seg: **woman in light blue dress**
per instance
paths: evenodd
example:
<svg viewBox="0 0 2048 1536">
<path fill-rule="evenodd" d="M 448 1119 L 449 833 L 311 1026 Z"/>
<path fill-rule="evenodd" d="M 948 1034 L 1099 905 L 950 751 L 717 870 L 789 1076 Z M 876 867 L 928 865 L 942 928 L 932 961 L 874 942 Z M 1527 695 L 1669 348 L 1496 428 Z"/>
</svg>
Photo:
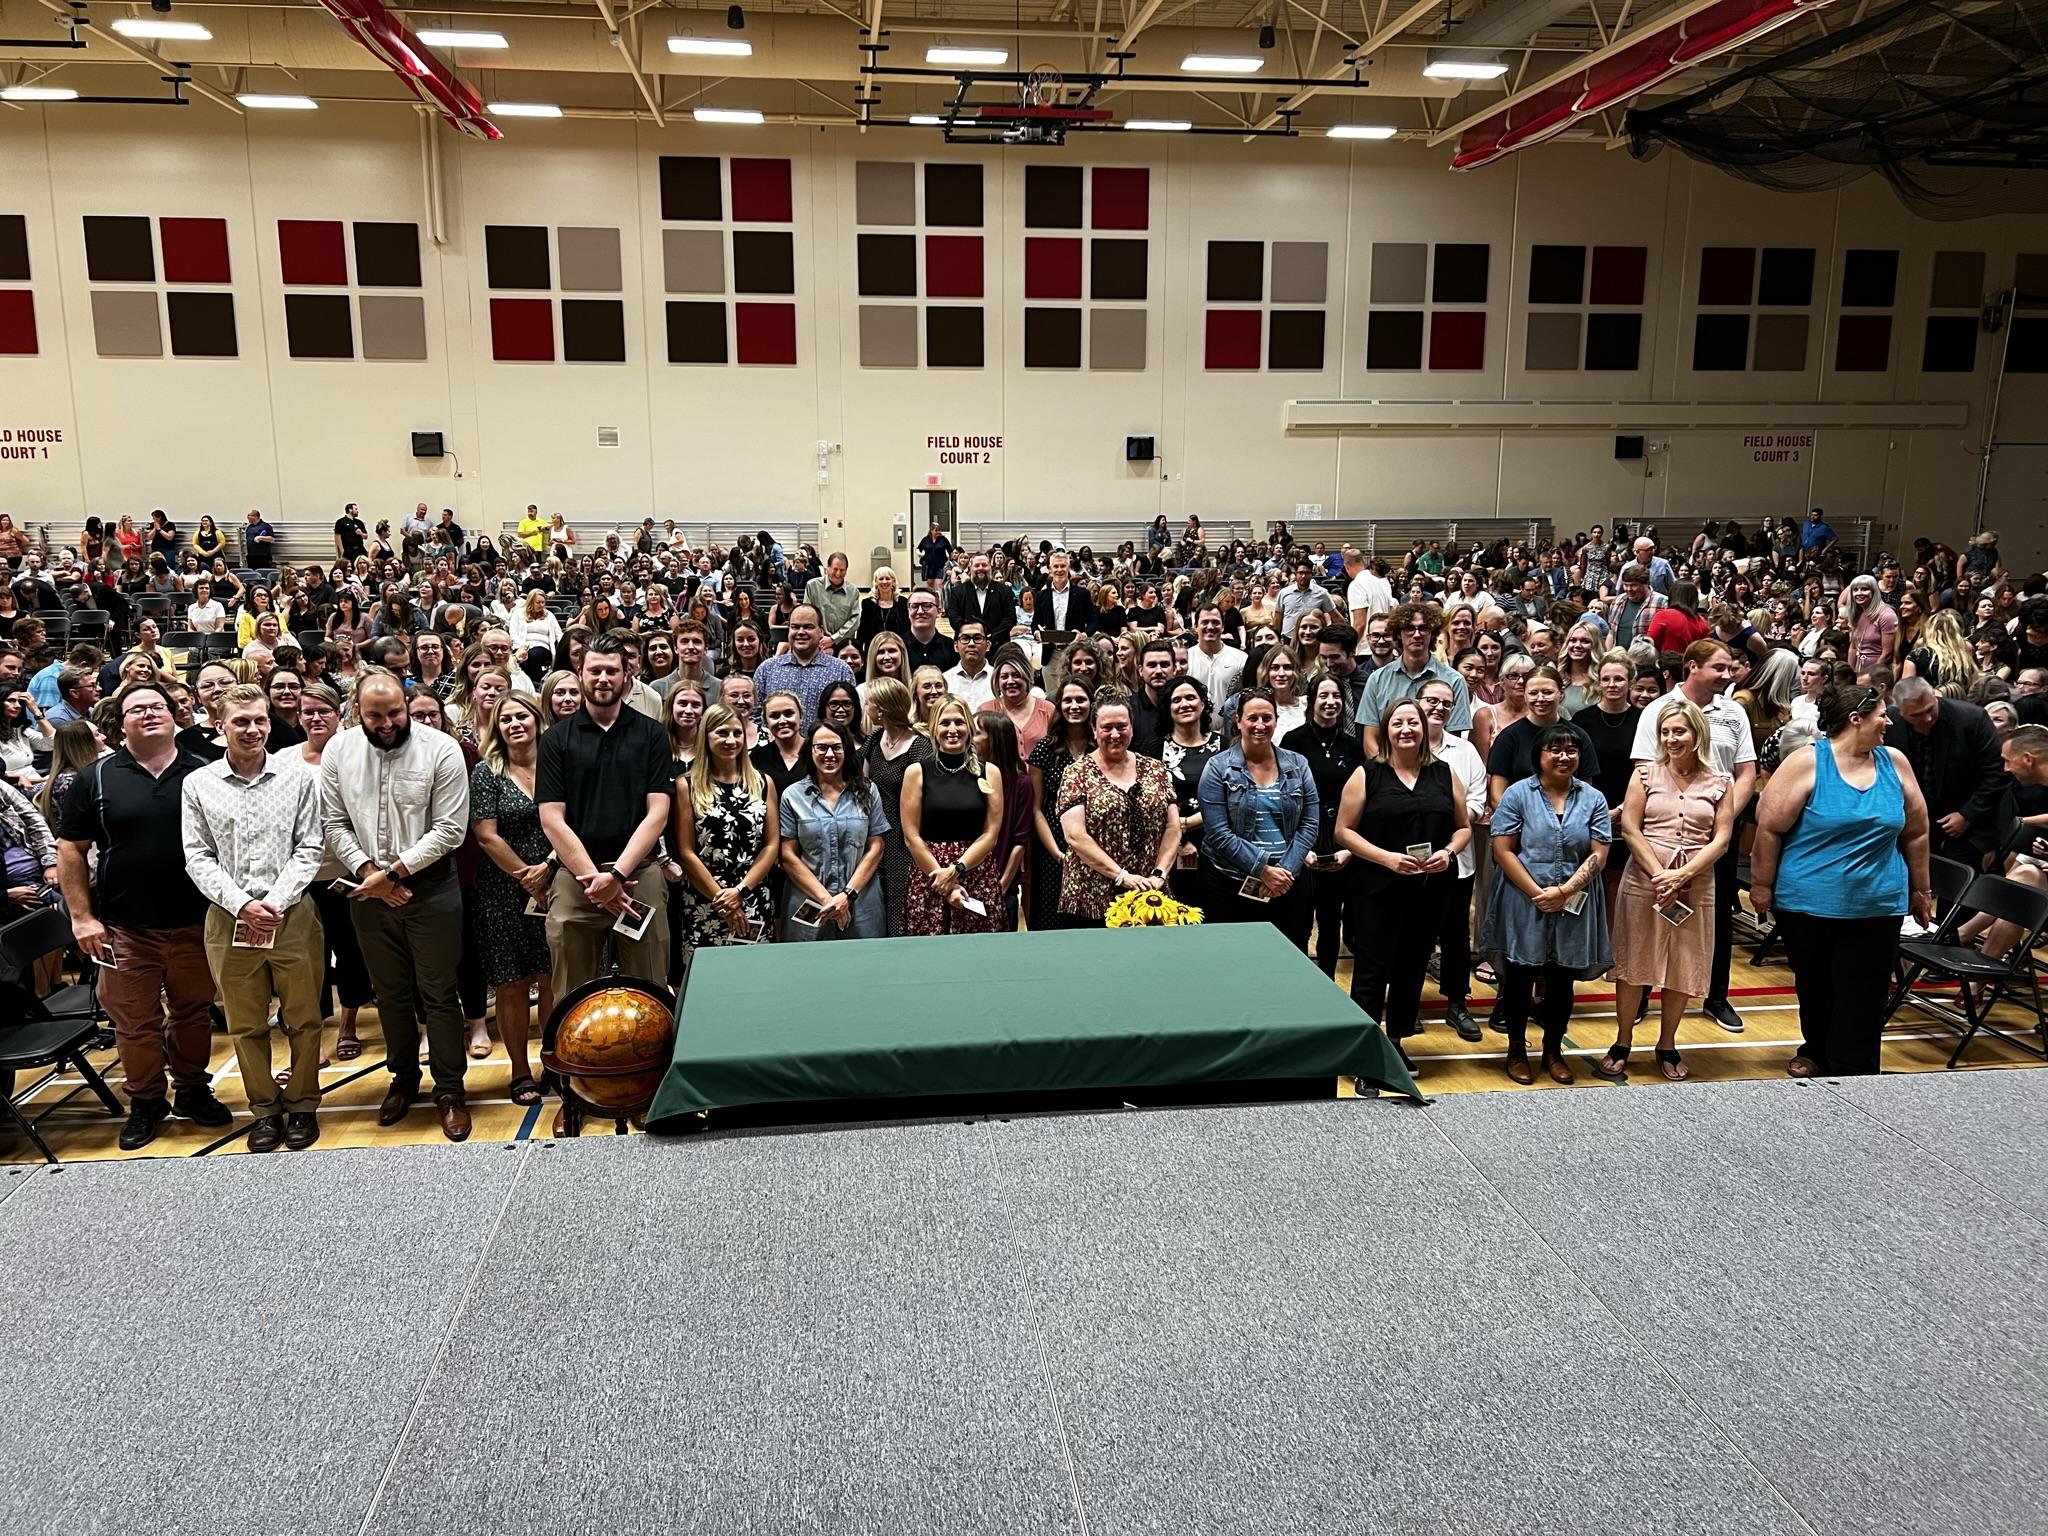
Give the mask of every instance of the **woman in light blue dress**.
<svg viewBox="0 0 2048 1536">
<path fill-rule="evenodd" d="M 886 936 L 880 873 L 890 823 L 879 793 L 863 774 L 863 758 L 850 731 L 822 717 L 810 726 L 798 763 L 801 774 L 779 801 L 782 868 L 786 874 L 782 934 L 786 942 Z"/>
</svg>

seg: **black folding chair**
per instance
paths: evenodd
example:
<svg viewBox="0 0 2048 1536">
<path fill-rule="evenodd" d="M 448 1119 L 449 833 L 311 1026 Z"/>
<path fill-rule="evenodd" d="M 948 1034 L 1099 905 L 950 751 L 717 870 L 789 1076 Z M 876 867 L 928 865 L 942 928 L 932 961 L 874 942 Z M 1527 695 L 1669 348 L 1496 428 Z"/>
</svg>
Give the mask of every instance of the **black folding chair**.
<svg viewBox="0 0 2048 1536">
<path fill-rule="evenodd" d="M 327 638 L 322 630 L 301 630 L 294 634 L 301 650 L 309 660 L 316 660 L 322 656 Z"/>
<path fill-rule="evenodd" d="M 7 1119 L 20 1128 L 48 1163 L 60 1161 L 39 1133 L 40 1122 L 83 1090 L 92 1090 L 113 1117 L 121 1117 L 123 1108 L 84 1053 L 99 1034 L 104 1018 L 96 997 L 96 969 L 88 962 L 85 980 L 59 988 L 47 998 L 36 998 L 28 989 L 11 982 L 0 985 L 7 995 L 5 1014 L 10 1021 L 0 1025 L 0 1074 L 11 1084 L 16 1072 L 47 1068 L 26 1088 L 2 1097 Z M 69 918 L 58 908 L 43 908 L 0 929 L 0 961 L 10 975 L 31 973 L 36 960 L 68 949 L 72 941 Z M 66 1069 L 79 1075 L 81 1083 L 31 1117 L 20 1107 Z"/>
<path fill-rule="evenodd" d="M 2032 1054 L 2048 1059 L 2048 1020 L 2044 1020 L 2039 975 L 2031 953 L 2048 927 L 2048 894 L 1997 875 L 1976 875 L 1931 938 L 1902 940 L 1900 947 L 1900 971 L 1883 1016 L 1887 1025 L 1901 1006 L 1910 1006 L 1959 1030 L 1961 1038 L 1947 1065 L 1953 1068 L 1980 1029 Z M 1957 941 L 1958 930 L 1969 917 L 1979 914 L 2015 925 L 2023 936 L 2003 960 Z M 1990 1022 L 1991 1013 L 2008 995 L 2016 999 L 2022 984 L 2032 1001 L 2035 1040 L 2029 1041 Z M 1932 996 L 1912 991 L 1923 979 L 1956 986 L 1960 1010 Z"/>
<path fill-rule="evenodd" d="M 197 651 L 205 638 L 200 632 L 180 629 L 167 632 L 160 637 L 162 646 L 167 650 L 180 651 Z"/>
<path fill-rule="evenodd" d="M 107 610 L 86 608 L 74 610 L 70 616 L 70 637 L 75 642 L 91 642 L 106 645 L 112 629 L 111 616 Z"/>
<path fill-rule="evenodd" d="M 174 605 L 171 597 L 163 595 L 141 595 L 134 598 L 133 602 L 139 617 L 145 616 L 155 619 L 161 628 L 166 627 L 166 621 L 172 613 Z"/>
</svg>

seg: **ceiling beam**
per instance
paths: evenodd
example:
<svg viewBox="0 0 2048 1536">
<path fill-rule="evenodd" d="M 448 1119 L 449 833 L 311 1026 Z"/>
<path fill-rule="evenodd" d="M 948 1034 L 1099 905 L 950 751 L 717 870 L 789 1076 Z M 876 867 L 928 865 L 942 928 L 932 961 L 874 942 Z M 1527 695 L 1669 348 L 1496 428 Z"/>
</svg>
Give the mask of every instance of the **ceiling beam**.
<svg viewBox="0 0 2048 1536">
<path fill-rule="evenodd" d="M 630 37 L 622 34 L 619 22 L 610 0 L 594 0 L 612 43 L 619 53 L 629 74 L 652 115 L 657 126 L 666 127 L 663 107 L 638 62 L 639 44 L 638 27 L 634 26 Z"/>
<path fill-rule="evenodd" d="M 183 78 L 195 94 L 237 115 L 247 115 L 240 103 L 195 79 L 189 78 L 189 70 L 165 59 L 159 52 L 130 42 L 119 34 L 103 28 L 82 16 L 60 0 L 38 0 L 44 8 L 139 61 L 156 67 L 161 72 Z"/>
<path fill-rule="evenodd" d="M 1439 0 L 1415 0 L 1415 2 L 1359 43 L 1354 54 L 1323 71 L 1321 77 L 1326 82 L 1337 82 L 1353 71 L 1353 61 L 1366 59 L 1392 39 L 1428 17 L 1439 8 Z M 1319 93 L 1319 86 L 1311 85 L 1283 99 L 1280 106 L 1296 108 Z M 1259 130 L 1270 129 L 1283 120 L 1278 107 L 1255 126 Z"/>
</svg>

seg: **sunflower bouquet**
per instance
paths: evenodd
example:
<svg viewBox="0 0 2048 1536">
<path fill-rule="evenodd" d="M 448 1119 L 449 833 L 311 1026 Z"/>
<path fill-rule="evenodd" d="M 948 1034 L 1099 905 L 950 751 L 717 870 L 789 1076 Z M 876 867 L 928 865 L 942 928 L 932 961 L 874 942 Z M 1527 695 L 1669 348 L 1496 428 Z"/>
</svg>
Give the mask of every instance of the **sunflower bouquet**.
<svg viewBox="0 0 2048 1536">
<path fill-rule="evenodd" d="M 1106 912 L 1105 927 L 1122 928 L 1200 925 L 1204 919 L 1201 909 L 1178 902 L 1160 891 L 1147 889 L 1124 892 L 1112 901 Z"/>
</svg>

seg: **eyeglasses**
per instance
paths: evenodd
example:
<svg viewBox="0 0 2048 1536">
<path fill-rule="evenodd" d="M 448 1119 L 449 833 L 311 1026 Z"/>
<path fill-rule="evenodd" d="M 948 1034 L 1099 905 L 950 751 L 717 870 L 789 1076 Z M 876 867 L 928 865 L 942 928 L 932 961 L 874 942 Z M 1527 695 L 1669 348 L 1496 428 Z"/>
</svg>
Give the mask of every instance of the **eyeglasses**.
<svg viewBox="0 0 2048 1536">
<path fill-rule="evenodd" d="M 1424 623 L 1422 624 L 1411 624 L 1402 626 L 1399 632 L 1404 635 L 1411 634 L 1417 634 L 1426 635 L 1434 633 L 1434 627 Z"/>
<path fill-rule="evenodd" d="M 138 719 L 171 713 L 166 706 L 159 704 L 144 704 L 124 709 L 122 719 Z"/>
</svg>

